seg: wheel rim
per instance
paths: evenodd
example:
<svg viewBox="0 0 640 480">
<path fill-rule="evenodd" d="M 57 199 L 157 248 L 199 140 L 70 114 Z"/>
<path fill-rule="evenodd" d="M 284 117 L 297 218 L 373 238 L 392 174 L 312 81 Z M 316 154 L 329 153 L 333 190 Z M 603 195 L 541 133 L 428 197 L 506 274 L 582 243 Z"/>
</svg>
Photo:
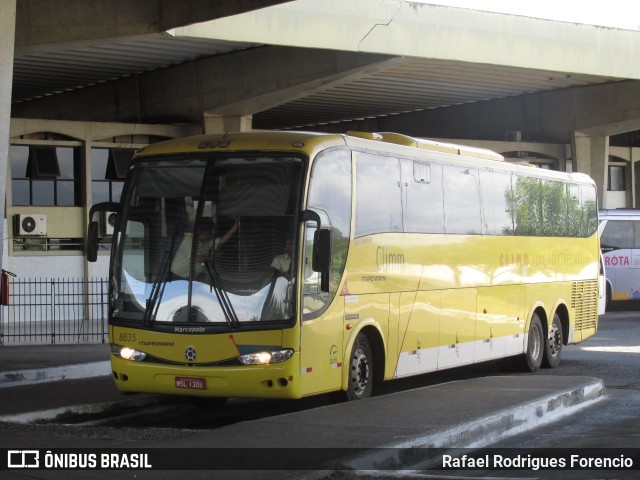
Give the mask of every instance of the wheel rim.
<svg viewBox="0 0 640 480">
<path fill-rule="evenodd" d="M 530 331 L 529 340 L 529 346 L 530 358 L 534 359 L 538 358 L 541 352 L 541 347 L 542 349 L 541 342 L 542 336 L 540 333 L 539 327 L 535 324 Z"/>
<path fill-rule="evenodd" d="M 357 349 L 354 353 L 351 364 L 351 383 L 353 387 L 353 391 L 356 396 L 361 396 L 365 391 L 368 385 L 369 381 L 370 367 L 368 358 L 361 349 Z"/>
<path fill-rule="evenodd" d="M 561 349 L 561 345 L 560 330 L 557 323 L 553 322 L 549 332 L 548 338 L 549 348 L 549 354 L 554 357 L 555 357 L 559 354 Z"/>
</svg>

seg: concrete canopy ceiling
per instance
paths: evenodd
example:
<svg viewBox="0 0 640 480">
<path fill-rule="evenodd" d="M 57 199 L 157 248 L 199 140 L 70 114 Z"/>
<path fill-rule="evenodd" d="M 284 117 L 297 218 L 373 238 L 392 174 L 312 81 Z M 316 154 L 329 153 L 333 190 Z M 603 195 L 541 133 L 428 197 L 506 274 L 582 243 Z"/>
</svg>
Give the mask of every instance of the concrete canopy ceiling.
<svg viewBox="0 0 640 480">
<path fill-rule="evenodd" d="M 604 75 L 580 73 L 436 58 L 388 55 L 389 60 L 372 69 L 362 69 L 356 74 L 319 81 L 313 88 L 288 99 L 285 94 L 278 104 L 253 113 L 255 128 L 278 129 L 302 128 L 347 120 L 385 116 L 504 98 L 537 92 L 602 84 L 625 79 Z M 250 39 L 246 41 L 171 35 L 163 30 L 135 35 L 108 36 L 104 38 L 89 38 L 82 41 L 42 42 L 35 46 L 17 42 L 14 63 L 13 102 L 15 114 L 21 116 L 21 106 L 37 105 L 40 100 L 134 76 L 212 57 L 233 55 L 237 52 L 261 48 L 265 43 Z M 88 108 L 85 120 L 94 120 Z M 197 124 L 201 119 L 195 116 L 189 120 Z M 348 52 L 356 57 L 360 52 Z"/>
</svg>

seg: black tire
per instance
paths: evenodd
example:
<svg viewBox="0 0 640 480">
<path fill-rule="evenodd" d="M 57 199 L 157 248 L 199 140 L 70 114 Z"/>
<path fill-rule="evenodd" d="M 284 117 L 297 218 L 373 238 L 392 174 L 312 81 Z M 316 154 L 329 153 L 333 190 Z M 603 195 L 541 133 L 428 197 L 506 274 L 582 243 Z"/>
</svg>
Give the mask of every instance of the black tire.
<svg viewBox="0 0 640 480">
<path fill-rule="evenodd" d="M 348 375 L 349 375 L 346 396 L 346 400 L 360 400 L 370 397 L 373 387 L 374 371 L 373 356 L 368 338 L 361 332 L 356 338 L 351 353 L 348 366 L 349 370 Z"/>
<path fill-rule="evenodd" d="M 519 366 L 521 371 L 530 372 L 534 372 L 540 368 L 544 354 L 544 334 L 541 322 L 538 315 L 534 313 L 531 319 L 529 328 L 527 348 L 525 353 L 518 359 Z"/>
<path fill-rule="evenodd" d="M 549 327 L 544 344 L 544 353 L 542 363 L 542 368 L 557 368 L 560 364 L 563 345 L 563 333 L 562 324 L 559 315 L 555 313 L 552 323 Z"/>
</svg>

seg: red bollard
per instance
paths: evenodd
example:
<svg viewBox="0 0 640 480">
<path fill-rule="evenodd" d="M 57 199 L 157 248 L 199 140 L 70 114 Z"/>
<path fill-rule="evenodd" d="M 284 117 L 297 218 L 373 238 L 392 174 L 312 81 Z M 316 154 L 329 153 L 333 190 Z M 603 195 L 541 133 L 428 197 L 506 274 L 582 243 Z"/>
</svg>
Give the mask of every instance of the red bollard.
<svg viewBox="0 0 640 480">
<path fill-rule="evenodd" d="M 0 305 L 9 305 L 9 276 L 15 277 L 15 274 L 2 269 L 0 280 Z"/>
</svg>

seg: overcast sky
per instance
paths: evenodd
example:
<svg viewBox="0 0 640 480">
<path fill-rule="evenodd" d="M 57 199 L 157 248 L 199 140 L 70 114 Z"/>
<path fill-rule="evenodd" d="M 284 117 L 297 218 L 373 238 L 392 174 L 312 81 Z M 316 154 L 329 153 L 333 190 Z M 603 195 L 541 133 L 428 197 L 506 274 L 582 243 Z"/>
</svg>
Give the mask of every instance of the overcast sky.
<svg viewBox="0 0 640 480">
<path fill-rule="evenodd" d="M 410 0 L 418 2 L 454 6 L 479 10 L 483 10 L 572 22 L 636 30 L 640 30 L 640 3 L 632 0 L 608 0 L 604 1 L 582 0 L 535 0 L 531 1 L 513 0 Z"/>
</svg>

